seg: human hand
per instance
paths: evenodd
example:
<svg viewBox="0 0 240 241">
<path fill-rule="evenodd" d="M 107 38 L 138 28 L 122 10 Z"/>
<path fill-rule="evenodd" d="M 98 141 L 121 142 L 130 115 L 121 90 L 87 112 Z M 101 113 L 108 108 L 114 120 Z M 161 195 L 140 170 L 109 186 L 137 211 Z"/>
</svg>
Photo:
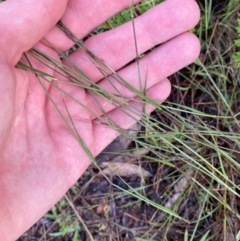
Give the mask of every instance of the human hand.
<svg viewBox="0 0 240 241">
<path fill-rule="evenodd" d="M 67 191 L 83 173 L 91 162 L 88 156 L 78 143 L 65 125 L 33 74 L 15 67 L 24 52 L 34 46 L 59 61 L 58 54 L 41 40 L 44 37 L 62 51 L 69 49 L 73 43 L 58 29 L 54 25 L 61 18 L 64 23 L 80 40 L 99 25 L 118 12 L 128 6 L 129 0 L 116 1 L 112 0 L 62 0 L 57 2 L 52 0 L 33 1 L 17 1 L 9 0 L 0 4 L 0 29 L 2 34 L 0 40 L 0 101 L 1 105 L 0 114 L 0 211 L 1 220 L 0 225 L 0 240 L 14 240 L 24 232 L 52 207 Z M 161 102 L 165 100 L 170 92 L 170 84 L 167 77 L 195 60 L 199 53 L 199 42 L 195 36 L 186 32 L 191 28 L 196 25 L 199 19 L 199 10 L 194 0 L 167 0 L 135 20 L 139 54 L 159 44 L 164 43 L 140 60 L 142 76 L 147 73 L 147 96 Z M 121 75 L 126 80 L 137 87 L 138 83 L 136 63 L 123 68 L 125 64 L 134 59 L 135 54 L 132 24 L 128 23 L 116 29 L 92 37 L 86 41 L 85 45 Z M 76 104 L 66 99 L 69 108 L 78 132 L 90 150 L 95 156 L 117 136 L 118 132 L 102 124 L 91 122 L 94 118 L 88 111 Z M 90 62 L 84 60 L 84 53 L 80 49 L 68 57 L 93 80 L 106 89 L 110 89 L 109 84 L 94 67 Z M 113 120 L 124 129 L 130 127 L 135 121 L 110 104 L 106 104 L 105 100 L 98 98 L 99 103 Z M 70 87 L 66 87 L 73 96 L 90 108 L 95 108 L 91 95 L 83 89 Z M 49 85 L 48 89 L 50 94 L 57 100 L 57 104 L 64 109 L 61 94 Z M 54 76 L 58 76 L 54 71 L 39 63 L 35 62 L 35 67 Z M 154 108 L 150 105 L 146 107 L 147 112 L 151 112 Z M 119 90 L 123 91 L 117 82 L 114 82 Z"/>
</svg>

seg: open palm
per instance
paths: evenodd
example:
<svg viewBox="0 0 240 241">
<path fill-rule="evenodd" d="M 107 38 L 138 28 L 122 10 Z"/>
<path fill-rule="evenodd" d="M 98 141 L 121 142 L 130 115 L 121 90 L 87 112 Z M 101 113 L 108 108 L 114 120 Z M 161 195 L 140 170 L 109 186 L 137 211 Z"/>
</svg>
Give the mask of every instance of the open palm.
<svg viewBox="0 0 240 241">
<path fill-rule="evenodd" d="M 14 67 L 24 52 L 34 46 L 38 49 L 59 60 L 58 54 L 41 40 L 44 37 L 62 51 L 69 49 L 73 44 L 59 29 L 53 26 L 60 19 L 80 40 L 102 23 L 115 14 L 128 6 L 129 0 L 116 1 L 112 0 L 62 0 L 57 2 L 52 0 L 40 1 L 33 0 L 24 2 L 10 0 L 0 5 L 0 28 L 3 35 L 0 40 L 0 51 L 1 55 L 0 66 L 0 160 L 1 164 L 0 173 L 0 215 L 2 219 L 0 223 L 0 240 L 14 240 L 35 222 L 58 201 L 83 173 L 90 163 L 89 157 L 80 146 L 60 117 L 58 113 L 33 74 Z M 194 0 L 168 0 L 143 15 L 135 20 L 139 54 L 153 47 L 163 43 L 152 52 L 141 59 L 140 63 L 142 76 L 147 76 L 147 95 L 160 102 L 164 101 L 170 93 L 170 84 L 166 77 L 194 61 L 199 54 L 199 42 L 195 36 L 186 32 L 199 21 L 199 10 Z M 122 68 L 135 57 L 133 32 L 131 23 L 93 37 L 84 42 L 86 46 L 134 86 L 138 87 L 138 76 L 136 64 L 132 64 Z M 117 131 L 113 130 L 105 125 L 93 122 L 95 117 L 85 109 L 61 94 L 50 85 L 45 85 L 54 100 L 62 112 L 67 115 L 64 105 L 65 102 L 69 110 L 79 134 L 94 156 L 95 156 L 118 135 Z M 70 56 L 71 61 L 94 81 L 107 90 L 113 91 L 108 81 L 104 80 L 99 72 L 80 49 Z M 100 97 L 96 97 L 99 104 L 118 125 L 124 128 L 130 127 L 134 122 L 131 118 Z M 99 111 L 90 94 L 83 89 L 60 83 L 61 87 L 82 103 L 95 111 Z M 35 67 L 54 76 L 59 77 L 54 71 L 39 63 L 32 61 Z M 111 80 L 119 91 L 130 97 L 134 97 L 133 93 L 123 88 L 117 81 Z M 149 113 L 153 110 L 153 106 L 146 106 Z"/>
</svg>

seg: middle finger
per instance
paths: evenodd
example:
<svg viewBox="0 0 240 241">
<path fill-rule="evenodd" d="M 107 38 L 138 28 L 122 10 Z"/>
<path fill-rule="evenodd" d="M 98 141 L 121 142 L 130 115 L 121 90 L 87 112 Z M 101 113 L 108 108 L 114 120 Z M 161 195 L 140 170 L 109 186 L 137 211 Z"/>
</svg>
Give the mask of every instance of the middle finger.
<svg viewBox="0 0 240 241">
<path fill-rule="evenodd" d="M 137 44 L 138 50 L 140 54 L 157 45 L 167 41 L 182 33 L 186 32 L 197 24 L 200 15 L 198 6 L 194 0 L 168 0 L 150 10 L 134 20 L 135 24 Z M 124 66 L 129 62 L 136 57 L 136 53 L 134 45 L 134 37 L 132 23 L 130 22 L 117 28 L 92 37 L 85 42 L 85 46 L 97 56 L 110 66 L 112 69 L 117 70 Z M 80 49 L 69 56 L 70 60 L 88 76 L 92 80 L 96 82 L 104 77 L 102 75 L 96 68 L 83 51 Z M 68 65 L 67 60 L 64 64 Z"/>
</svg>

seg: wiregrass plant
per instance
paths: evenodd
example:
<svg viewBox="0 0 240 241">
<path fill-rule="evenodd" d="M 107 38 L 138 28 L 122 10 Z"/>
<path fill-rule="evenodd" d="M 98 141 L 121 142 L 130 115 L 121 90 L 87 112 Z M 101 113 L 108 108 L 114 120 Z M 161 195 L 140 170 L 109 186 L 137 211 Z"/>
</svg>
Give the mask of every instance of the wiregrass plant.
<svg viewBox="0 0 240 241">
<path fill-rule="evenodd" d="M 240 190 L 240 144 L 239 103 L 240 99 L 239 88 L 240 75 L 237 66 L 233 64 L 232 56 L 237 51 L 233 41 L 237 36 L 235 29 L 237 12 L 240 10 L 238 1 L 233 0 L 225 3 L 225 8 L 216 9 L 212 1 L 201 2 L 202 17 L 199 26 L 191 31 L 199 36 L 202 43 L 202 52 L 195 64 L 188 67 L 172 77 L 173 87 L 173 93 L 167 102 L 162 106 L 145 96 L 144 81 L 148 78 L 139 75 L 139 80 L 142 84 L 142 90 L 137 90 L 122 78 L 105 63 L 86 48 L 62 23 L 58 24 L 59 28 L 83 50 L 101 73 L 111 83 L 109 75 L 137 95 L 143 106 L 142 112 L 127 104 L 134 99 L 127 98 L 115 89 L 118 94 L 109 93 L 97 85 L 69 61 L 71 68 L 63 65 L 36 49 L 32 49 L 27 53 L 50 67 L 59 71 L 68 84 L 79 86 L 119 107 L 141 125 L 141 131 L 137 137 L 132 137 L 126 131 L 115 124 L 99 106 L 101 114 L 92 112 L 96 117 L 97 121 L 117 130 L 135 143 L 131 151 L 135 151 L 132 157 L 137 154 L 138 165 L 143 167 L 157 165 L 157 170 L 150 182 L 141 177 L 141 186 L 136 188 L 131 187 L 123 178 L 119 177 L 127 187 L 125 189 L 113 183 L 111 178 L 103 174 L 107 180 L 118 192 L 105 194 L 108 204 L 121 196 L 134 196 L 137 203 L 153 207 L 155 212 L 149 220 L 144 221 L 147 229 L 143 228 L 133 235 L 136 240 L 170 240 L 199 240 L 236 240 L 240 232 L 240 208 L 239 204 Z M 160 1 L 146 1 L 118 15 L 101 26 L 102 31 L 119 25 L 126 21 L 131 20 L 134 28 L 133 16 L 139 14 Z M 81 239 L 78 235 L 79 229 L 84 228 L 90 240 L 96 240 L 98 236 L 94 236 L 85 223 L 86 221 L 78 215 L 78 220 L 81 227 L 72 220 L 64 230 L 63 223 L 56 222 L 63 231 L 51 234 L 56 236 L 69 234 L 73 241 Z M 63 81 L 33 68 L 29 60 L 29 65 L 19 63 L 19 67 L 34 72 L 38 77 L 39 83 L 44 87 L 43 81 L 46 81 L 58 89 L 63 95 L 67 95 L 73 101 L 77 101 L 63 89 L 58 87 L 58 81 Z M 51 97 L 46 93 L 71 131 L 78 141 L 81 147 L 85 149 L 101 174 L 101 169 L 75 129 L 70 114 L 66 120 Z M 124 226 L 106 217 L 107 226 L 133 233 L 133 229 Z M 156 111 L 150 116 L 144 113 L 144 106 L 147 102 L 156 107 Z M 146 188 L 150 188 L 159 195 L 157 200 L 153 200 L 146 193 Z M 65 216 L 64 212 L 57 214 L 55 207 L 50 218 L 58 220 L 59 216 Z M 74 196 L 82 188 L 77 186 L 67 195 Z M 67 200 L 77 216 L 77 208 L 74 209 L 73 201 L 66 195 Z M 150 154 L 146 155 L 141 155 L 140 149 L 147 149 Z M 87 205 L 83 209 L 93 210 L 96 206 Z M 113 240 L 119 240 L 113 234 Z M 162 183 L 167 183 L 163 189 Z M 68 60 L 67 55 L 62 57 Z M 127 204 L 132 207 L 133 203 Z M 160 186 L 163 190 L 159 191 Z"/>
<path fill-rule="evenodd" d="M 238 37 L 235 41 L 235 43 L 236 47 L 240 47 L 240 14 L 237 20 L 238 24 L 238 25 L 236 29 L 238 34 Z M 240 51 L 238 51 L 233 54 L 233 58 L 236 62 L 238 65 L 240 62 Z"/>
</svg>

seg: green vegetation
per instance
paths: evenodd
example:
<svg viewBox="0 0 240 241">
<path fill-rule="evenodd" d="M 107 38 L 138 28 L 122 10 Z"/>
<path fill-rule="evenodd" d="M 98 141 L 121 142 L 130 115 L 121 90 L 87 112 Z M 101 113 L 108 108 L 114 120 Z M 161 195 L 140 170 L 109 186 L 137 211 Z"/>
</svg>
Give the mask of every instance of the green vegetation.
<svg viewBox="0 0 240 241">
<path fill-rule="evenodd" d="M 123 130 L 119 130 L 126 139 L 133 138 L 128 150 L 116 151 L 115 156 L 122 158 L 128 156 L 127 162 L 134 164 L 151 173 L 151 177 L 142 176 L 138 177 L 114 175 L 110 177 L 104 173 L 102 166 L 93 164 L 74 187 L 70 190 L 65 199 L 61 200 L 45 217 L 42 225 L 37 224 L 34 230 L 34 235 L 41 240 L 68 240 L 130 240 L 147 241 L 162 240 L 167 241 L 174 240 L 199 241 L 240 240 L 240 106 L 240 93 L 239 88 L 240 74 L 239 65 L 234 63 L 240 60 L 240 56 L 237 48 L 240 47 L 240 20 L 238 14 L 240 8 L 237 0 L 228 1 L 201 1 L 200 5 L 202 14 L 201 20 L 198 26 L 192 30 L 201 40 L 201 54 L 196 62 L 170 77 L 173 87 L 171 95 L 166 102 L 161 105 L 154 103 L 157 109 L 150 117 L 142 114 L 141 129 L 137 137 L 130 137 L 128 133 Z M 161 1 L 147 0 L 130 10 L 126 10 L 112 18 L 97 29 L 93 34 L 117 27 L 127 21 L 131 21 L 131 11 L 137 16 Z M 85 85 L 89 90 L 117 103 L 126 103 L 124 97 L 112 96 L 100 89 L 92 83 L 91 87 Z M 151 102 L 144 94 L 133 90 L 146 102 Z M 120 77 L 112 73 L 116 79 L 127 85 Z M 115 128 L 119 128 L 111 123 L 106 123 Z M 19 240 L 25 240 L 24 236 Z"/>
<path fill-rule="evenodd" d="M 238 25 L 236 29 L 237 29 L 237 32 L 239 36 L 238 35 L 238 39 L 235 40 L 235 45 L 238 47 L 240 47 L 240 16 L 237 21 L 238 21 Z M 236 52 L 235 52 L 233 56 L 234 59 L 237 63 L 240 62 L 240 51 Z"/>
</svg>

